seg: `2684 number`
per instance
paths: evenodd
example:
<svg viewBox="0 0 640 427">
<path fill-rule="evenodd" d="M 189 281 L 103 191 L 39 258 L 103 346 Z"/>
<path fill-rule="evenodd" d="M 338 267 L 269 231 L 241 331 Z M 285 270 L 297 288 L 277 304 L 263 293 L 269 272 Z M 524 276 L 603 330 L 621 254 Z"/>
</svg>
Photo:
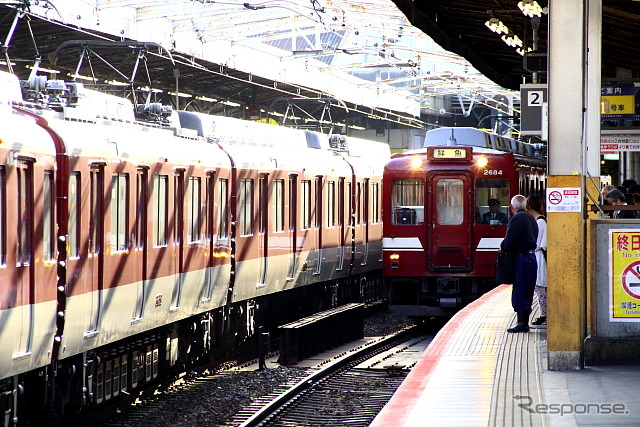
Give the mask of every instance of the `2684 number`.
<svg viewBox="0 0 640 427">
<path fill-rule="evenodd" d="M 503 171 L 501 170 L 484 170 L 484 175 L 493 175 L 491 176 L 498 175 L 503 175 Z"/>
</svg>

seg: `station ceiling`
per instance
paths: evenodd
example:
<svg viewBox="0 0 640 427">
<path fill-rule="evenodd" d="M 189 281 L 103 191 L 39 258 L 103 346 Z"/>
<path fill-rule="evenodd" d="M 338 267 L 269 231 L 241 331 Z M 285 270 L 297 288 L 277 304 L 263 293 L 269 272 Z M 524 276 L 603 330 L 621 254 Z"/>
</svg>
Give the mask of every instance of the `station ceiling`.
<svg viewBox="0 0 640 427">
<path fill-rule="evenodd" d="M 488 30 L 484 23 L 492 17 L 500 19 L 508 28 L 521 37 L 525 47 L 531 47 L 533 43 L 532 19 L 524 16 L 517 6 L 518 0 L 431 0 L 427 1 L 393 0 L 398 7 L 408 18 L 413 25 L 422 30 L 444 48 L 464 57 L 478 70 L 501 86 L 517 90 L 524 79 L 531 76 L 530 72 L 523 67 L 523 58 L 511 47 L 504 43 L 500 36 Z M 602 78 L 615 79 L 617 69 L 640 70 L 640 44 L 637 37 L 640 32 L 640 2 L 636 0 L 602 0 Z M 539 26 L 537 52 L 547 52 L 547 15 L 542 14 Z M 543 0 L 538 2 L 543 9 L 549 3 Z"/>
<path fill-rule="evenodd" d="M 419 119 L 421 110 L 439 114 L 444 108 L 429 101 L 428 97 L 454 95 L 470 109 L 474 105 L 507 107 L 504 96 L 517 96 L 485 77 L 464 59 L 439 48 L 431 49 L 424 33 L 412 26 L 391 0 L 272 0 L 261 2 L 193 0 L 0 0 L 0 69 L 14 63 L 13 71 L 24 79 L 31 72 L 23 66 L 39 59 L 41 70 L 52 69 L 61 74 L 49 77 L 67 79 L 77 73 L 96 79 L 86 83 L 125 93 L 128 86 L 116 87 L 113 82 L 127 82 L 132 87 L 153 89 L 154 100 L 214 114 L 227 114 L 238 106 L 257 106 L 276 112 L 332 122 L 354 118 L 379 119 L 419 128 L 425 124 Z M 342 78 L 335 79 L 342 72 L 350 92 L 336 94 Z M 216 53 L 230 51 L 226 57 L 209 55 L 205 49 Z M 307 68 L 317 71 L 305 78 Z M 271 66 L 262 60 L 267 56 L 271 58 Z M 172 91 L 186 96 L 170 95 Z M 493 97 L 500 95 L 498 105 Z"/>
</svg>

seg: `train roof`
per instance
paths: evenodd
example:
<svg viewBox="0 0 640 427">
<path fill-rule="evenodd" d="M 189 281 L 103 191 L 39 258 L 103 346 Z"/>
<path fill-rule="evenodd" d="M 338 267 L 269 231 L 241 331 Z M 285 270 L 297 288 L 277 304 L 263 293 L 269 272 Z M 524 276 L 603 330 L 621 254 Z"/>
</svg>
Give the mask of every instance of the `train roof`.
<svg viewBox="0 0 640 427">
<path fill-rule="evenodd" d="M 418 148 L 420 149 L 407 150 L 401 153 L 395 153 L 390 157 L 394 158 L 421 154 L 422 155 L 427 155 L 428 151 L 428 147 Z M 475 146 L 470 146 L 474 154 L 487 154 L 504 155 L 505 151 L 498 150 L 490 148 L 481 147 Z M 449 148 L 453 146 L 441 145 L 433 145 L 436 146 L 441 146 L 447 148 Z M 459 144 L 455 146 L 464 147 L 468 145 Z"/>
<path fill-rule="evenodd" d="M 46 118 L 64 137 L 70 152 L 81 150 L 84 155 L 115 158 L 124 153 L 148 161 L 167 156 L 186 162 L 193 154 L 188 147 L 195 143 L 219 143 L 227 150 L 242 154 L 243 166 L 266 169 L 293 168 L 299 159 L 308 157 L 313 169 L 321 173 L 328 167 L 338 174 L 341 155 L 346 158 L 359 170 L 381 170 L 390 155 L 388 144 L 340 135 L 330 135 L 221 116 L 215 116 L 189 111 L 174 111 L 169 107 L 153 103 L 136 105 L 127 99 L 85 88 L 81 83 L 52 80 L 35 75 L 22 82 L 10 73 L 0 72 L 1 105 L 8 111 L 11 104 Z M 182 138 L 182 142 L 169 144 L 173 137 Z M 138 132 L 137 137 L 132 137 L 132 132 Z M 93 144 L 85 144 L 88 138 Z M 358 158 L 367 160 L 362 163 Z"/>
<path fill-rule="evenodd" d="M 482 147 L 529 157 L 533 157 L 544 158 L 543 154 L 545 147 L 541 144 L 533 144 L 497 134 L 480 129 L 468 127 L 445 127 L 426 131 L 425 140 L 423 147 L 446 145 L 462 145 L 467 146 Z"/>
</svg>

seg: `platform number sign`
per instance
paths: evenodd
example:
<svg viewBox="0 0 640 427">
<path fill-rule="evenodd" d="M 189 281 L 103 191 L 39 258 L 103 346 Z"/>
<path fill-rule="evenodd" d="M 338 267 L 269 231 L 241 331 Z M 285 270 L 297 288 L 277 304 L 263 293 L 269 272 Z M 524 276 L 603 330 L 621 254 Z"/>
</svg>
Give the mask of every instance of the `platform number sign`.
<svg viewBox="0 0 640 427">
<path fill-rule="evenodd" d="M 524 84 L 520 86 L 521 94 L 521 135 L 526 136 L 541 136 L 543 133 L 543 121 L 544 107 L 547 102 L 547 84 Z"/>
<path fill-rule="evenodd" d="M 542 107 L 544 98 L 544 92 L 541 90 L 532 90 L 527 93 L 527 105 L 530 107 Z"/>
</svg>

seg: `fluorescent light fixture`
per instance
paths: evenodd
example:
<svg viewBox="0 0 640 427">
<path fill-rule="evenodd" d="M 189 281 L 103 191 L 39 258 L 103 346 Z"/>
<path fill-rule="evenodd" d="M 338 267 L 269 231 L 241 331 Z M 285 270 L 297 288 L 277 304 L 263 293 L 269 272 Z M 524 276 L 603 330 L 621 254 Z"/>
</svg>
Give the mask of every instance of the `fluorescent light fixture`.
<svg viewBox="0 0 640 427">
<path fill-rule="evenodd" d="M 513 47 L 522 47 L 523 43 L 521 39 L 516 35 L 512 33 L 510 33 L 502 36 L 501 38 L 508 46 Z"/>
<path fill-rule="evenodd" d="M 176 92 L 168 92 L 168 94 L 172 96 L 176 96 L 184 98 L 192 98 L 192 96 L 191 94 Z"/>
<path fill-rule="evenodd" d="M 106 84 L 117 86 L 130 86 L 130 84 L 128 83 L 122 82 L 115 80 L 109 80 L 105 82 L 108 83 Z"/>
<path fill-rule="evenodd" d="M 238 107 L 242 105 L 241 104 L 230 101 L 222 101 L 222 103 L 228 106 L 234 107 Z"/>
<path fill-rule="evenodd" d="M 531 52 L 532 50 L 531 46 L 526 49 L 526 52 L 524 48 L 520 47 L 516 49 L 517 53 L 521 55 L 522 57 L 527 52 Z"/>
<path fill-rule="evenodd" d="M 487 21 L 486 20 L 485 24 L 491 31 L 496 33 L 499 34 L 509 34 L 509 29 L 498 18 L 492 17 Z"/>
<path fill-rule="evenodd" d="M 52 69 L 41 67 L 37 66 L 39 67 L 35 67 L 37 71 L 39 71 L 56 74 L 60 73 L 60 71 Z M 24 66 L 28 69 L 33 69 L 34 67 L 28 64 Z"/>
<path fill-rule="evenodd" d="M 198 100 L 215 103 L 215 102 L 219 102 L 218 101 L 217 99 L 204 96 L 197 96 L 196 99 Z"/>
<path fill-rule="evenodd" d="M 524 15 L 533 18 L 534 16 L 541 17 L 543 10 L 536 0 L 521 0 L 518 4 L 519 9 L 521 10 Z"/>
<path fill-rule="evenodd" d="M 80 74 L 67 73 L 67 76 L 71 77 L 71 78 L 83 80 L 92 81 L 92 82 L 98 80 L 94 78 L 89 76 L 85 76 Z"/>
<path fill-rule="evenodd" d="M 160 89 L 151 88 L 147 86 L 139 88 L 141 89 L 139 90 L 145 92 L 159 93 L 163 93 L 164 92 Z"/>
</svg>

